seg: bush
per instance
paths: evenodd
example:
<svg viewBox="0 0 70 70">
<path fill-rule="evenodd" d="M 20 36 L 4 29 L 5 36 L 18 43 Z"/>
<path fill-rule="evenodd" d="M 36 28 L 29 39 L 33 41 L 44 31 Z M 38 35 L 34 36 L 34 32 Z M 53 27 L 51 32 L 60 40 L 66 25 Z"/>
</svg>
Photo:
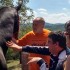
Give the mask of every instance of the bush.
<svg viewBox="0 0 70 70">
<path fill-rule="evenodd" d="M 12 51 L 14 50 L 9 48 L 7 52 L 6 59 L 8 60 L 15 59 L 19 59 L 20 55 L 19 57 L 19 53 Z"/>
</svg>

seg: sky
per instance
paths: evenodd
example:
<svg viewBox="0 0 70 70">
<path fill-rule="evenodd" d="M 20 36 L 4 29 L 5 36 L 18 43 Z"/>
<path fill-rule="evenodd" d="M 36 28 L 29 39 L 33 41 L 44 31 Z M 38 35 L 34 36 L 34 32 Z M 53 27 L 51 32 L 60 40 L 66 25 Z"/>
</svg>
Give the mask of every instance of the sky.
<svg viewBox="0 0 70 70">
<path fill-rule="evenodd" d="M 29 7 L 32 9 L 33 9 L 34 15 L 35 17 L 33 18 L 39 17 L 43 17 L 44 18 L 46 22 L 53 23 L 64 23 L 68 21 L 69 19 L 70 21 L 70 0 L 29 0 L 29 3 L 26 5 Z"/>
</svg>

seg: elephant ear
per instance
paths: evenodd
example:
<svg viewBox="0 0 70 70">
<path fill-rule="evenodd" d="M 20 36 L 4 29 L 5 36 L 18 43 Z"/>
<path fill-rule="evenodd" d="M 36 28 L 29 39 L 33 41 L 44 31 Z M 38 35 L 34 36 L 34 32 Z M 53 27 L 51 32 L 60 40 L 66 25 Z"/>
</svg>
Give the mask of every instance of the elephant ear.
<svg viewBox="0 0 70 70">
<path fill-rule="evenodd" d="M 13 37 L 16 39 L 18 39 L 19 27 L 19 17 L 18 12 L 21 8 L 23 1 L 24 0 L 18 2 L 18 6 L 15 7 L 15 8 L 17 12 L 16 16 L 15 14 L 14 26 L 13 33 Z"/>
<path fill-rule="evenodd" d="M 19 29 L 19 16 L 17 11 L 17 15 L 15 15 L 14 25 L 13 32 L 13 37 L 16 39 L 18 39 Z"/>
</svg>

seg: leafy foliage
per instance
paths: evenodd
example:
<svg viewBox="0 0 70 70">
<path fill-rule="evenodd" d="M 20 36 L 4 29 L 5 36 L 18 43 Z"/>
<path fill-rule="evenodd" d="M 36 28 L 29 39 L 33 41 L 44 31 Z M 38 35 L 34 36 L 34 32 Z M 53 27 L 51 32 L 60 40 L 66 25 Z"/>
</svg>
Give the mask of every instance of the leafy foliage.
<svg viewBox="0 0 70 70">
<path fill-rule="evenodd" d="M 6 58 L 7 57 L 6 59 L 8 60 L 15 59 L 13 60 L 18 59 L 19 59 L 20 56 L 18 52 L 14 52 L 12 48 L 11 50 L 10 47 L 7 52 Z"/>
<path fill-rule="evenodd" d="M 20 16 L 20 22 L 22 23 L 26 23 L 30 22 L 33 18 L 34 17 L 33 12 L 33 10 L 31 8 L 27 7 L 27 2 L 28 4 L 29 0 L 16 0 L 18 1 L 12 0 L 0 0 L 0 7 L 5 6 L 13 6 L 18 5 L 20 1 L 22 1 L 22 5 L 21 9 L 19 13 L 21 14 L 19 14 Z M 30 14 L 28 14 L 29 11 Z"/>
</svg>

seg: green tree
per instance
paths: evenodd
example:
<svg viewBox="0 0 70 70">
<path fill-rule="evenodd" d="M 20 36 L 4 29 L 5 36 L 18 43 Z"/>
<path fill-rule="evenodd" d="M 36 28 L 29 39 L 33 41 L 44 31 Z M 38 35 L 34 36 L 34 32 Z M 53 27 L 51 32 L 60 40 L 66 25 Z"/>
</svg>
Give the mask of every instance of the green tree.
<svg viewBox="0 0 70 70">
<path fill-rule="evenodd" d="M 0 6 L 13 6 L 13 0 L 0 0 Z"/>
<path fill-rule="evenodd" d="M 27 2 L 28 4 L 29 0 L 16 0 L 18 1 L 12 0 L 0 0 L 0 7 L 5 6 L 17 6 L 20 1 L 22 1 L 22 5 L 21 9 L 19 13 L 21 14 L 19 14 L 20 16 L 20 20 L 22 24 L 25 23 L 26 23 L 30 22 L 33 18 L 33 10 L 31 8 L 27 7 Z M 30 15 L 27 14 L 27 12 L 30 12 Z"/>
</svg>

